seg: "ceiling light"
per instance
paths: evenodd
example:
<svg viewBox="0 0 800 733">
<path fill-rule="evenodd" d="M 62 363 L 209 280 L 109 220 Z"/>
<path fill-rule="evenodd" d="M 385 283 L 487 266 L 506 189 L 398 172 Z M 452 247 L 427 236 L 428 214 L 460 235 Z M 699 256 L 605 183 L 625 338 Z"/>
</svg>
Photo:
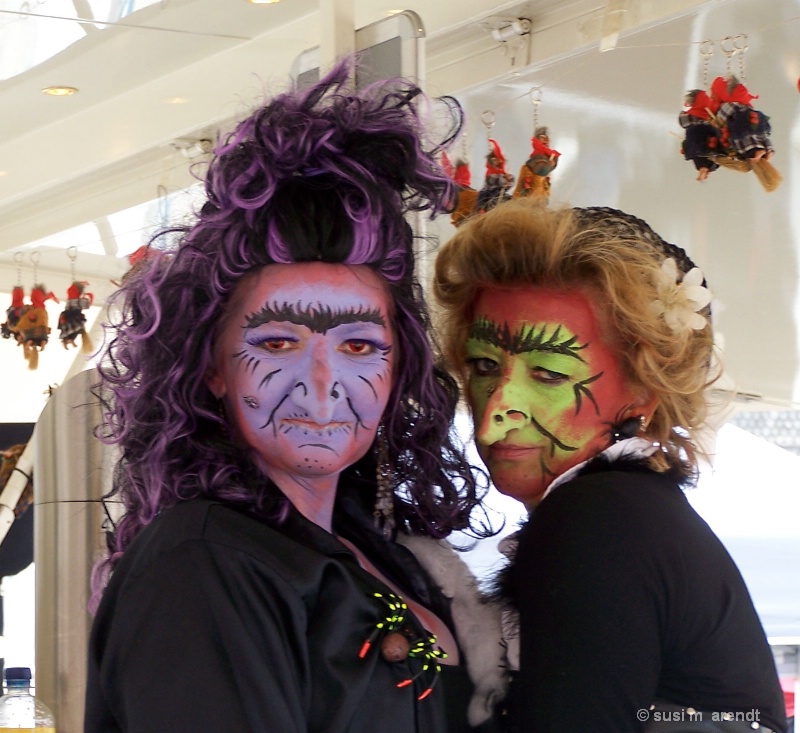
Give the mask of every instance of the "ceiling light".
<svg viewBox="0 0 800 733">
<path fill-rule="evenodd" d="M 267 4 L 275 4 L 281 1 L 282 0 L 247 0 L 252 4 L 256 5 Z"/>
<path fill-rule="evenodd" d="M 40 90 L 45 94 L 58 97 L 69 96 L 76 94 L 79 90 L 75 87 L 63 86 L 51 86 Z"/>
</svg>

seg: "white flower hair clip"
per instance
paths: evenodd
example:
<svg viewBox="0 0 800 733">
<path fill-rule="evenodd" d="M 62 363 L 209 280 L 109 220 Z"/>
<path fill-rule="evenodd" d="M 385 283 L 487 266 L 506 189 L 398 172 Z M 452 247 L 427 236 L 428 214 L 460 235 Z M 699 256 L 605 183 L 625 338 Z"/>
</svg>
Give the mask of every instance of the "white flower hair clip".
<svg viewBox="0 0 800 733">
<path fill-rule="evenodd" d="M 700 269 L 695 267 L 683 275 L 678 269 L 675 259 L 669 257 L 662 264 L 657 285 L 658 298 L 651 304 L 655 314 L 663 317 L 668 326 L 676 333 L 689 327 L 694 330 L 701 330 L 708 324 L 707 319 L 698 312 L 708 305 L 712 298 L 710 291 L 703 285 L 704 277 Z"/>
</svg>

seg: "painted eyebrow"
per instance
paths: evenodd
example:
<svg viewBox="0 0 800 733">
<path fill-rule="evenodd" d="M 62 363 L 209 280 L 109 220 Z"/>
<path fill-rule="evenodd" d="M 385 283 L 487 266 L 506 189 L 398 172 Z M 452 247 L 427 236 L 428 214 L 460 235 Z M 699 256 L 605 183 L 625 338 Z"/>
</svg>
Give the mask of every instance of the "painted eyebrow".
<svg viewBox="0 0 800 733">
<path fill-rule="evenodd" d="M 386 328 L 386 321 L 378 308 L 349 308 L 342 310 L 333 310 L 330 306 L 310 305 L 302 306 L 299 302 L 295 304 L 283 303 L 280 307 L 277 303 L 267 304 L 260 310 L 246 317 L 245 329 L 252 329 L 269 322 L 288 322 L 309 328 L 313 332 L 323 334 L 329 330 L 341 325 L 353 323 L 373 323 Z"/>
<path fill-rule="evenodd" d="M 589 344 L 579 344 L 577 336 L 563 337 L 560 324 L 548 337 L 546 325 L 542 325 L 541 329 L 520 327 L 513 335 L 507 323 L 501 325 L 487 319 L 481 319 L 472 325 L 469 336 L 470 338 L 489 343 L 512 354 L 517 354 L 535 351 L 564 355 L 572 357 L 584 362 L 583 358 L 578 352 L 586 348 Z"/>
</svg>

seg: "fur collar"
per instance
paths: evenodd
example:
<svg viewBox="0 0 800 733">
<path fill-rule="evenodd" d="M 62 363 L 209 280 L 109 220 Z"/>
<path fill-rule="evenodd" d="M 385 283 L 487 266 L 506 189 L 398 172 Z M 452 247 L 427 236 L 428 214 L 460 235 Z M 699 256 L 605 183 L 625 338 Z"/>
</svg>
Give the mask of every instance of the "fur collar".
<svg viewBox="0 0 800 733">
<path fill-rule="evenodd" d="M 498 703 L 505 695 L 509 680 L 507 650 L 502 631 L 502 604 L 485 598 L 480 593 L 476 579 L 468 567 L 448 542 L 427 537 L 398 534 L 397 541 L 411 551 L 451 603 L 451 612 L 458 642 L 465 659 L 467 670 L 475 688 L 468 709 L 468 718 L 471 726 L 477 726 L 489 719 Z"/>
</svg>

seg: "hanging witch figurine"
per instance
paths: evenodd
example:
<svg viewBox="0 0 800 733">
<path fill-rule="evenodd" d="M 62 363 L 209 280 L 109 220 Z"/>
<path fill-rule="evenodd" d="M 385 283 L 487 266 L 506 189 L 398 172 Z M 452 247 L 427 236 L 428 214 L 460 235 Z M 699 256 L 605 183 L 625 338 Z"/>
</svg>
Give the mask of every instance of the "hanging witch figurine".
<svg viewBox="0 0 800 733">
<path fill-rule="evenodd" d="M 721 153 L 720 130 L 712 121 L 714 117 L 714 104 L 707 93 L 699 88 L 688 91 L 684 98 L 684 109 L 679 115 L 679 122 L 686 132 L 682 144 L 681 151 L 685 159 L 692 161 L 698 173 L 697 181 L 705 181 L 710 173 L 719 168 L 719 164 L 713 159 Z"/>
<path fill-rule="evenodd" d="M 549 175 L 557 166 L 560 153 L 550 147 L 549 131 L 547 127 L 543 126 L 536 128 L 531 140 L 532 150 L 530 157 L 521 168 L 516 186 L 512 196 L 516 198 L 533 196 L 545 199 L 549 199 L 551 184 Z"/>
<path fill-rule="evenodd" d="M 60 314 L 58 325 L 60 333 L 60 339 L 65 349 L 71 346 L 77 346 L 76 339 L 81 337 L 81 352 L 90 353 L 93 348 L 91 340 L 85 329 L 86 319 L 83 311 L 89 308 L 93 301 L 93 294 L 84 290 L 89 283 L 85 281 L 74 281 L 67 291 L 67 299 L 64 311 Z"/>
<path fill-rule="evenodd" d="M 684 110 L 679 116 L 679 121 L 685 132 L 682 148 L 683 157 L 693 162 L 698 172 L 697 180 L 704 181 L 712 171 L 721 166 L 742 172 L 753 171 L 766 191 L 773 191 L 780 183 L 782 176 L 769 162 L 775 152 L 770 139 L 771 129 L 769 117 L 753 107 L 751 102 L 759 96 L 751 94 L 743 82 L 745 74 L 745 54 L 748 48 L 746 35 L 740 34 L 734 38 L 728 36 L 720 42 L 727 61 L 727 73 L 723 76 L 717 76 L 709 86 L 709 62 L 713 54 L 714 42 L 709 39 L 701 44 L 700 53 L 703 59 L 703 87 L 709 87 L 708 92 L 700 89 L 689 90 L 684 99 Z M 739 63 L 739 77 L 732 72 L 732 62 L 737 56 Z"/>
<path fill-rule="evenodd" d="M 753 108 L 751 102 L 759 97 L 750 93 L 746 86 L 733 74 L 715 78 L 711 86 L 711 98 L 716 114 L 716 118 L 721 128 L 724 147 L 740 159 L 769 160 L 775 152 L 770 139 L 771 129 L 769 117 L 762 112 Z"/>
<path fill-rule="evenodd" d="M 781 174 L 769 163 L 775 151 L 770 138 L 771 128 L 768 116 L 759 110 L 753 108 L 751 102 L 759 97 L 750 93 L 746 86 L 733 74 L 718 77 L 712 82 L 710 98 L 715 124 L 719 127 L 722 152 L 727 155 L 728 160 L 723 156 L 716 160 L 723 166 L 732 160 L 746 162 L 746 166 L 732 166 L 739 170 L 753 170 L 763 187 L 768 191 L 774 190 L 782 180 Z"/>
<path fill-rule="evenodd" d="M 12 303 L 6 312 L 6 321 L 0 327 L 0 333 L 5 340 L 14 337 L 20 344 L 20 340 L 17 327 L 25 306 L 24 299 L 24 290 L 22 286 L 18 285 L 12 289 Z"/>
<path fill-rule="evenodd" d="M 19 340 L 23 347 L 25 357 L 28 362 L 28 369 L 33 370 L 38 369 L 38 355 L 46 346 L 51 329 L 48 324 L 48 316 L 45 303 L 49 298 L 58 303 L 58 298 L 51 292 L 47 292 L 46 286 L 42 284 L 35 284 L 30 295 L 30 305 L 24 307 L 16 329 Z"/>
<path fill-rule="evenodd" d="M 462 158 L 458 158 L 455 163 L 453 178 L 458 187 L 458 194 L 457 207 L 451 214 L 451 221 L 454 226 L 458 226 L 475 211 L 478 197 L 478 191 L 471 187 L 471 173 L 468 161 Z"/>
<path fill-rule="evenodd" d="M 442 166 L 457 185 L 457 196 L 456 205 L 451 214 L 451 223 L 457 227 L 475 211 L 478 193 L 471 185 L 471 173 L 468 161 L 463 158 L 457 158 L 454 165 L 450 160 L 446 153 L 442 153 Z"/>
<path fill-rule="evenodd" d="M 486 159 L 486 173 L 483 187 L 478 193 L 476 207 L 477 213 L 484 213 L 503 201 L 511 198 L 507 192 L 514 181 L 514 176 L 506 172 L 505 167 L 506 160 L 499 145 L 496 140 L 488 137 L 489 149 Z"/>
</svg>

